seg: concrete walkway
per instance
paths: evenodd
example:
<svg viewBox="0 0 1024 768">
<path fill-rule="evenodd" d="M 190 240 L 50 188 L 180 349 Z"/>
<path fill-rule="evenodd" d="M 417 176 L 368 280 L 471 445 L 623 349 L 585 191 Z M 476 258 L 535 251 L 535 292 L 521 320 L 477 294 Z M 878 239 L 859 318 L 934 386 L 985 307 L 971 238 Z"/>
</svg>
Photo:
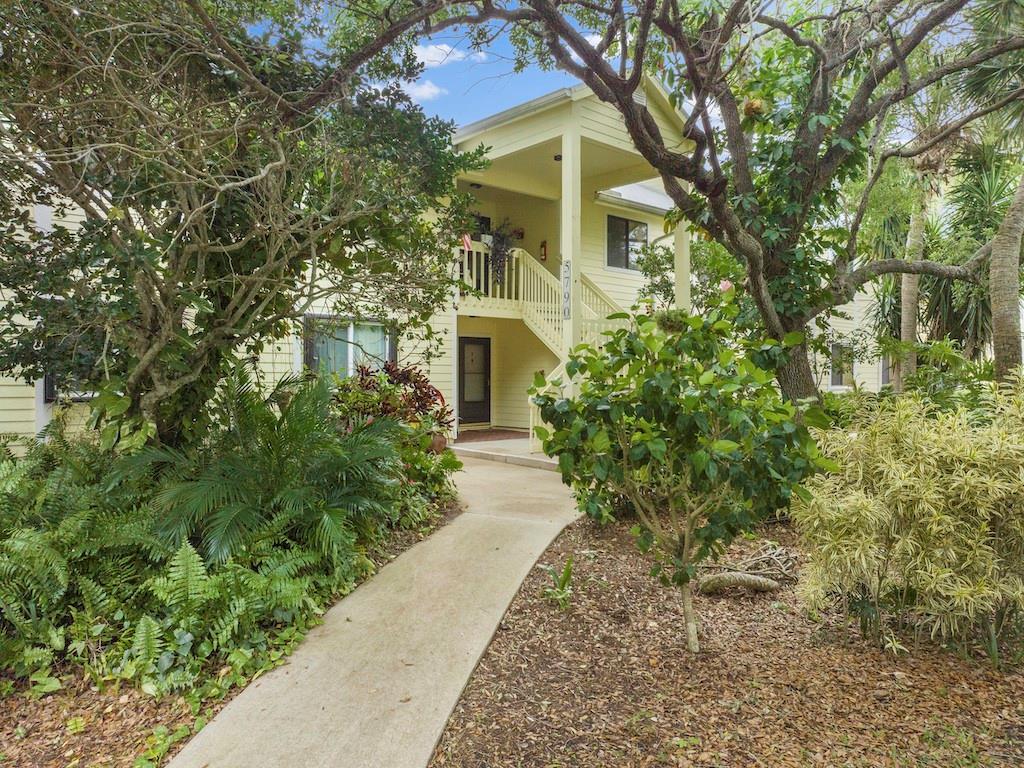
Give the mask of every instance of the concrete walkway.
<svg viewBox="0 0 1024 768">
<path fill-rule="evenodd" d="M 521 583 L 550 542 L 577 514 L 569 493 L 555 473 L 490 461 L 468 459 L 456 480 L 466 512 L 422 542 L 409 549 L 327 612 L 324 623 L 312 631 L 286 664 L 257 680 L 225 707 L 169 764 L 172 768 L 423 768 L 427 763 L 464 686 Z"/>
<path fill-rule="evenodd" d="M 542 453 L 531 453 L 528 437 L 519 438 L 475 441 L 464 443 L 457 442 L 451 446 L 453 451 L 462 459 L 482 459 L 501 462 L 536 469 L 541 469 L 558 472 L 558 462 Z"/>
</svg>

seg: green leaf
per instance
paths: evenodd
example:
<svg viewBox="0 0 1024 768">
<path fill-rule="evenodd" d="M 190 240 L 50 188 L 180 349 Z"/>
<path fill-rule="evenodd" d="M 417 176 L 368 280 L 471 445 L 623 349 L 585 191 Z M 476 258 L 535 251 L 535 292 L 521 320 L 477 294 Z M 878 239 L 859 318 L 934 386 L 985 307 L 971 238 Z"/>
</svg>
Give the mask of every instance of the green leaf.
<svg viewBox="0 0 1024 768">
<path fill-rule="evenodd" d="M 100 446 L 103 451 L 108 451 L 112 449 L 118 438 L 120 430 L 120 425 L 116 422 L 110 422 L 104 426 L 100 433 Z"/>
<path fill-rule="evenodd" d="M 790 331 L 783 336 L 782 343 L 783 346 L 789 348 L 798 346 L 804 342 L 805 338 L 805 334 L 800 331 Z"/>
<path fill-rule="evenodd" d="M 559 467 L 563 475 L 571 475 L 575 466 L 575 460 L 571 453 L 564 452 L 559 455 L 558 461 Z"/>
<path fill-rule="evenodd" d="M 661 438 L 655 438 L 646 443 L 648 450 L 652 457 L 659 461 L 663 460 L 667 453 L 667 444 L 665 440 Z"/>
<path fill-rule="evenodd" d="M 823 456 L 818 456 L 814 458 L 814 464 L 824 471 L 832 473 L 837 473 L 842 469 L 839 463 L 833 460 Z"/>
<path fill-rule="evenodd" d="M 729 453 L 739 449 L 739 444 L 735 441 L 724 439 L 720 439 L 713 442 L 711 446 L 712 450 L 723 453 Z"/>
<path fill-rule="evenodd" d="M 823 429 L 829 429 L 832 425 L 831 419 L 822 407 L 815 405 L 809 407 L 803 411 L 803 421 L 808 426 Z"/>
</svg>

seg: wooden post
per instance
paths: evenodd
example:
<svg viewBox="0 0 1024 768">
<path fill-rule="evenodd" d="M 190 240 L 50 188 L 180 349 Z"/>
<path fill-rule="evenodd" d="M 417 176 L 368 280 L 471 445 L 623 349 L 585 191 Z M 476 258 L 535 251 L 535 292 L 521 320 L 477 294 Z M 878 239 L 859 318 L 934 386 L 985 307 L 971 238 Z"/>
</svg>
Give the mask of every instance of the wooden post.
<svg viewBox="0 0 1024 768">
<path fill-rule="evenodd" d="M 680 222 L 674 232 L 674 270 L 675 292 L 674 300 L 676 308 L 689 312 L 691 308 L 690 265 L 690 240 L 691 236 L 685 222 Z"/>
<path fill-rule="evenodd" d="M 580 341 L 580 306 L 581 204 L 581 147 L 579 134 L 572 130 L 562 135 L 561 164 L 560 242 L 563 284 L 563 346 L 566 351 L 570 349 Z"/>
</svg>

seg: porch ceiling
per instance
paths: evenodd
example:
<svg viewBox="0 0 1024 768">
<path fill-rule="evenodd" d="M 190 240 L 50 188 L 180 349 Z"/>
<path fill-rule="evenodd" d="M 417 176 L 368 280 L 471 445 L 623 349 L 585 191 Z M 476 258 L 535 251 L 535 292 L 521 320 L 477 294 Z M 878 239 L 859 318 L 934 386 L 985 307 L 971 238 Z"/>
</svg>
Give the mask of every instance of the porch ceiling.
<svg viewBox="0 0 1024 768">
<path fill-rule="evenodd" d="M 506 190 L 551 200 L 560 198 L 561 177 L 560 164 L 555 158 L 561 151 L 561 137 L 556 137 L 508 154 L 503 155 L 492 160 L 489 166 L 481 171 L 465 174 L 463 178 L 470 183 L 479 183 L 486 187 Z"/>
<path fill-rule="evenodd" d="M 654 170 L 636 151 L 627 151 L 583 137 L 581 147 L 581 162 L 584 188 L 593 191 L 598 191 L 627 184 L 648 180 L 657 175 Z"/>
<path fill-rule="evenodd" d="M 555 159 L 562 151 L 562 137 L 555 137 L 493 159 L 488 167 L 482 170 L 465 174 L 461 179 L 468 184 L 481 184 L 485 188 L 525 194 L 549 200 L 558 200 L 561 196 L 561 163 Z M 591 140 L 584 137 L 581 141 L 581 172 L 583 188 L 592 192 L 651 179 L 656 175 L 652 167 L 637 154 Z"/>
</svg>

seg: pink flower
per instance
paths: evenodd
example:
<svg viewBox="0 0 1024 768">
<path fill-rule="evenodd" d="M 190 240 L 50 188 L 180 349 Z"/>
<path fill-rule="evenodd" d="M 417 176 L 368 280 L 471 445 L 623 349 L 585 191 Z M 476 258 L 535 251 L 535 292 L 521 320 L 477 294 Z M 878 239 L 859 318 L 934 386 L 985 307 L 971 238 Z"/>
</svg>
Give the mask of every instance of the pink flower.
<svg viewBox="0 0 1024 768">
<path fill-rule="evenodd" d="M 733 284 L 729 279 L 724 279 L 720 281 L 719 286 L 720 291 L 725 292 L 733 288 Z"/>
</svg>

